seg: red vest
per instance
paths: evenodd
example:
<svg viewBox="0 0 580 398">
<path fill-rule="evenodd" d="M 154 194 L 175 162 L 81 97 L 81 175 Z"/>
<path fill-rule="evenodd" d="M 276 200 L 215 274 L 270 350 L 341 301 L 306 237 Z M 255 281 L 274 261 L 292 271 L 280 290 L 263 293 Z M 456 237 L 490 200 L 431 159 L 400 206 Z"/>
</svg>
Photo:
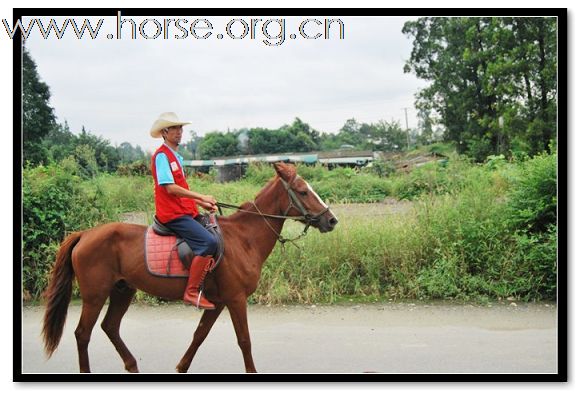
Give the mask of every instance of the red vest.
<svg viewBox="0 0 580 398">
<path fill-rule="evenodd" d="M 190 190 L 179 162 L 172 150 L 164 144 L 153 154 L 152 161 L 152 170 L 155 186 L 155 199 L 156 217 L 162 224 L 185 215 L 190 215 L 195 218 L 198 214 L 198 210 L 197 205 L 194 199 L 184 197 L 180 197 L 169 194 L 163 186 L 158 184 L 157 174 L 155 160 L 158 153 L 164 153 L 167 157 L 169 161 L 171 170 L 175 184 L 181 187 Z"/>
</svg>

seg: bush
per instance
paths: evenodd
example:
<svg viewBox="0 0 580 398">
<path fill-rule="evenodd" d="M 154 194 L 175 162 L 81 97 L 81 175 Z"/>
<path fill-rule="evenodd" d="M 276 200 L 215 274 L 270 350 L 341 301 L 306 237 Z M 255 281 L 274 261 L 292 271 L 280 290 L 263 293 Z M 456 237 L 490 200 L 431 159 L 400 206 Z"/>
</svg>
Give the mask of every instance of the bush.
<svg viewBox="0 0 580 398">
<path fill-rule="evenodd" d="M 298 174 L 304 178 L 308 181 L 318 181 L 324 179 L 327 174 L 329 172 L 327 167 L 320 164 L 310 165 L 299 163 L 296 165 Z"/>
<path fill-rule="evenodd" d="M 386 161 L 374 160 L 369 166 L 362 169 L 363 172 L 373 174 L 379 177 L 388 177 L 396 172 L 396 169 L 392 161 Z"/>
<path fill-rule="evenodd" d="M 514 262 L 520 270 L 521 278 L 527 281 L 524 289 L 520 292 L 515 292 L 526 299 L 543 298 L 556 300 L 557 264 L 557 229 L 556 225 L 550 225 L 547 232 L 529 235 L 516 233 L 514 237 L 516 242 L 516 246 Z"/>
<path fill-rule="evenodd" d="M 374 175 L 358 173 L 352 169 L 346 168 L 336 168 L 326 174 L 322 180 L 310 181 L 313 188 L 320 196 L 324 200 L 330 203 L 366 203 L 379 202 L 392 193 L 392 181 Z"/>
<path fill-rule="evenodd" d="M 48 273 L 54 260 L 55 253 L 60 243 L 68 233 L 88 228 L 107 220 L 96 204 L 98 194 L 88 194 L 82 189 L 83 179 L 71 172 L 72 163 L 66 161 L 64 166 L 59 165 L 41 166 L 34 168 L 24 168 L 23 173 L 22 199 L 23 203 L 23 242 L 23 283 L 25 291 L 33 297 L 37 298 L 46 286 Z"/>
<path fill-rule="evenodd" d="M 538 232 L 543 233 L 556 223 L 557 197 L 557 160 L 555 153 L 539 155 L 528 161 L 521 163 L 509 194 L 510 220 L 515 227 L 530 232 Z"/>
<path fill-rule="evenodd" d="M 126 164 L 122 164 L 117 167 L 117 174 L 121 176 L 144 176 L 151 175 L 150 165 L 144 160 L 138 160 L 131 163 Z"/>
<path fill-rule="evenodd" d="M 485 173 L 479 168 L 463 157 L 454 156 L 445 162 L 438 162 L 428 163 L 421 166 L 413 168 L 410 173 L 406 174 L 400 173 L 392 177 L 393 187 L 393 195 L 401 199 L 406 199 L 411 200 L 420 198 L 423 195 L 440 195 L 448 193 L 457 192 L 463 189 L 468 181 L 474 178 L 487 177 Z"/>
<path fill-rule="evenodd" d="M 269 164 L 265 163 L 250 163 L 247 168 L 244 177 L 244 181 L 245 181 L 261 186 L 267 182 L 275 175 L 273 167 Z"/>
<path fill-rule="evenodd" d="M 311 233 L 299 243 L 300 249 L 288 244 L 284 252 L 277 246 L 262 270 L 262 279 L 253 300 L 260 303 L 311 302 L 336 302 L 351 297 L 364 301 L 395 299 L 439 299 L 486 300 L 513 296 L 523 300 L 555 299 L 555 230 L 542 241 L 514 231 L 506 220 L 508 209 L 507 203 L 499 194 L 505 191 L 505 184 L 496 182 L 502 177 L 496 170 L 487 178 L 481 178 L 479 172 L 488 173 L 484 168 L 477 168 L 478 172 L 464 182 L 465 187 L 458 192 L 437 196 L 425 196 L 416 201 L 412 211 L 385 216 L 365 217 L 361 214 L 336 214 L 341 221 L 336 230 L 329 234 Z M 286 223 L 283 236 L 293 237 L 299 233 L 301 226 L 295 223 Z"/>
</svg>

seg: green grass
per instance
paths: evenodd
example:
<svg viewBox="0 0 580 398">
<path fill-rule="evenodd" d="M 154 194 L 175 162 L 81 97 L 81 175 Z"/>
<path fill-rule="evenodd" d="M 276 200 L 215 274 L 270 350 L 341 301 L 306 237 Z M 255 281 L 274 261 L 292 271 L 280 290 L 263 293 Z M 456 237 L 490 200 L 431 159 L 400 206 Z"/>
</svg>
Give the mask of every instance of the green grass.
<svg viewBox="0 0 580 398">
<path fill-rule="evenodd" d="M 363 212 L 347 211 L 339 215 L 340 221 L 335 231 L 325 235 L 313 230 L 295 246 L 287 244 L 284 250 L 279 244 L 265 263 L 258 290 L 249 300 L 260 303 L 336 303 L 348 300 L 367 301 L 394 299 L 437 299 L 488 300 L 513 296 L 525 300 L 555 299 L 556 295 L 556 256 L 557 234 L 555 227 L 555 155 L 543 155 L 529 160 L 512 163 L 496 157 L 483 164 L 475 164 L 468 160 L 451 154 L 446 164 L 434 163 L 415 169 L 409 173 L 395 173 L 386 177 L 344 169 L 327 170 L 322 167 L 299 166 L 299 171 L 329 204 L 379 202 L 388 197 L 410 200 L 410 210 L 387 215 L 369 216 Z M 60 241 L 66 233 L 119 219 L 125 212 L 145 212 L 151 218 L 154 211 L 153 184 L 150 176 L 123 176 L 103 174 L 91 179 L 82 179 L 56 165 L 26 170 L 23 175 L 24 223 L 23 288 L 32 299 L 39 298 L 44 288 Z M 246 179 L 233 183 L 217 184 L 209 177 L 188 179 L 192 190 L 214 195 L 219 201 L 236 204 L 251 200 L 274 174 L 272 167 L 256 165 L 251 167 Z M 297 236 L 303 229 L 302 223 L 286 222 L 284 236 Z M 140 295 L 140 301 L 156 303 L 157 299 Z"/>
</svg>

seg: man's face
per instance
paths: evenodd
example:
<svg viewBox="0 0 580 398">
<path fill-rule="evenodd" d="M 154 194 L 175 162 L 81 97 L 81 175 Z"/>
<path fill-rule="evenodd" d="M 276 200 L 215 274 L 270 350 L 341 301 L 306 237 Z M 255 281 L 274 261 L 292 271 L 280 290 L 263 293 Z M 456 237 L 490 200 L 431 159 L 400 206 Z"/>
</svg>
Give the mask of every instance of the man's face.
<svg viewBox="0 0 580 398">
<path fill-rule="evenodd" d="M 181 140 L 183 131 L 183 127 L 181 126 L 172 126 L 167 129 L 167 133 L 165 133 L 165 140 L 175 145 L 179 144 Z"/>
</svg>

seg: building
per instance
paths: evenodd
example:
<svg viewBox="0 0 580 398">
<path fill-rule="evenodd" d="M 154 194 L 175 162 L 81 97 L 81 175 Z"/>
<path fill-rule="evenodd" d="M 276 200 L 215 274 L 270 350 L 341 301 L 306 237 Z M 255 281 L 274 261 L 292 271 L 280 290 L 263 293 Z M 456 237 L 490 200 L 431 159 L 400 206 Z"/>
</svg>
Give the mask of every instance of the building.
<svg viewBox="0 0 580 398">
<path fill-rule="evenodd" d="M 243 176 L 248 164 L 254 162 L 273 163 L 278 162 L 301 163 L 313 165 L 318 163 L 331 168 L 339 166 L 346 167 L 361 167 L 366 165 L 374 160 L 374 156 L 372 151 L 363 151 L 341 150 L 341 151 L 310 153 L 299 153 L 256 155 L 229 157 L 207 160 L 192 160 L 184 161 L 184 167 L 188 168 L 192 168 L 196 171 L 204 172 L 208 172 L 210 167 L 216 167 L 218 174 L 218 182 L 224 182 L 231 181 L 239 179 Z"/>
</svg>

